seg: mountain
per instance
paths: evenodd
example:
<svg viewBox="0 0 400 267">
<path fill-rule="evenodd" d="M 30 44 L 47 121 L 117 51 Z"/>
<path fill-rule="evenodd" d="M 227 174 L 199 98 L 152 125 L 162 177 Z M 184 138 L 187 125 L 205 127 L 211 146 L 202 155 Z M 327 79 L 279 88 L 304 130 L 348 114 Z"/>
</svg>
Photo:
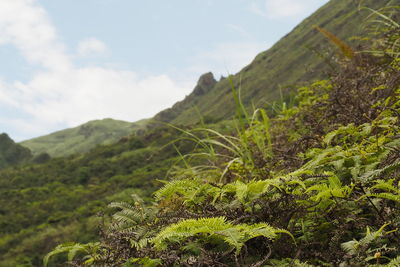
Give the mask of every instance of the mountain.
<svg viewBox="0 0 400 267">
<path fill-rule="evenodd" d="M 123 137 L 132 133 L 133 131 L 141 129 L 144 125 L 146 120 L 144 120 L 134 123 L 119 120 L 115 120 L 107 118 L 102 120 L 94 120 L 74 128 L 67 129 L 44 136 L 21 142 L 21 145 L 30 149 L 34 155 L 38 155 L 42 153 L 47 153 L 52 157 L 57 157 L 66 156 L 77 153 L 83 153 L 88 151 L 98 145 L 102 145 L 114 143 Z"/>
<path fill-rule="evenodd" d="M 31 151 L 28 149 L 20 145 L 15 143 L 6 133 L 2 133 L 1 135 L 0 133 L 0 169 L 10 166 L 16 165 L 21 163 L 28 162 L 32 157 Z"/>
<path fill-rule="evenodd" d="M 342 40 L 355 46 L 357 42 L 352 40 L 354 36 L 362 35 L 366 27 L 366 18 L 371 11 L 359 8 L 364 6 L 376 9 L 397 2 L 386 0 L 367 0 L 363 1 L 355 0 L 332 0 L 306 19 L 268 50 L 257 55 L 253 61 L 239 72 L 231 77 L 236 89 L 241 88 L 241 98 L 245 105 L 249 107 L 253 105 L 264 107 L 269 103 L 280 100 L 281 95 L 280 88 L 286 96 L 304 81 L 310 81 L 328 77 L 327 71 L 332 71 L 331 64 L 327 64 L 326 59 L 336 52 L 336 48 L 319 32 L 314 28 L 317 25 L 331 32 Z M 228 118 L 234 114 L 235 106 L 232 95 L 232 87 L 229 79 L 221 79 L 217 83 L 209 72 L 201 77 L 195 90 L 182 101 L 177 103 L 172 107 L 161 112 L 155 116 L 156 120 L 178 124 L 190 125 L 199 121 L 199 112 L 207 119 L 215 121 Z"/>
<path fill-rule="evenodd" d="M 282 95 L 287 96 L 300 84 L 305 81 L 316 80 L 327 77 L 327 73 L 332 66 L 326 62 L 335 49 L 324 36 L 315 29 L 315 24 L 330 31 L 343 40 L 356 45 L 356 41 L 350 40 L 355 36 L 362 33 L 364 29 L 363 24 L 369 11 L 359 9 L 361 1 L 356 0 L 335 0 L 328 3 L 300 24 L 271 48 L 257 55 L 251 63 L 229 79 L 223 78 L 218 82 L 210 72 L 201 76 L 194 90 L 182 101 L 178 102 L 171 107 L 158 113 L 153 119 L 156 121 L 167 122 L 180 125 L 192 125 L 200 121 L 200 113 L 205 122 L 215 122 L 232 117 L 235 109 L 230 80 L 234 82 L 236 88 L 241 88 L 241 98 L 245 105 L 263 107 L 272 102 L 280 99 Z M 30 149 L 34 155 L 46 153 L 53 157 L 67 156 L 76 153 L 86 152 L 100 144 L 110 144 L 138 129 L 143 129 L 143 122 L 132 123 L 109 119 L 93 121 L 75 128 L 63 130 L 46 136 L 36 138 L 19 143 Z M 377 9 L 394 1 L 384 1 L 364 0 L 361 5 Z"/>
<path fill-rule="evenodd" d="M 99 145 L 85 153 L 51 159 L 41 164 L 33 164 L 0 171 L 0 266 L 41 266 L 44 255 L 56 245 L 67 241 L 86 242 L 94 241 L 102 220 L 96 215 L 111 213 L 106 208 L 108 203 L 115 201 L 126 201 L 132 193 L 139 195 L 148 203 L 152 202 L 151 194 L 162 185 L 157 179 L 166 180 L 177 170 L 170 168 L 184 155 L 193 149 L 193 144 L 182 137 L 181 132 L 171 127 L 162 127 L 155 124 L 138 135 L 133 134 L 125 138 L 118 137 L 113 144 Z M 315 48 L 320 53 L 329 56 L 335 48 L 319 33 L 313 30 L 313 23 L 327 29 L 344 40 L 348 40 L 359 30 L 366 12 L 358 13 L 358 1 L 346 0 L 332 0 L 301 24 L 269 50 L 258 55 L 253 62 L 231 78 L 236 86 L 242 83 L 242 97 L 245 104 L 250 105 L 253 99 L 267 98 L 268 102 L 279 98 L 279 85 L 285 90 L 285 86 L 325 77 L 326 63 L 307 47 Z M 233 128 L 221 120 L 232 116 L 234 108 L 229 79 L 216 80 L 210 72 L 201 77 L 193 93 L 184 100 L 157 115 L 154 119 L 184 125 L 195 124 L 199 115 L 192 107 L 196 107 L 204 116 L 207 122 L 218 121 L 217 126 L 228 132 Z M 54 155 L 64 155 L 78 152 L 84 141 L 104 131 L 98 128 L 79 127 L 68 130 L 68 135 L 57 138 L 53 135 L 48 136 L 41 150 L 33 147 L 35 155 L 47 150 Z M 366 0 L 363 4 L 376 8 L 390 2 Z M 139 129 L 125 123 L 130 132 L 144 128 L 148 121 L 137 123 Z M 237 174 L 242 171 L 239 164 L 233 162 L 232 167 Z M 297 148 L 314 141 L 304 138 Z M 53 147 L 60 145 L 60 141 L 66 143 L 54 152 L 50 152 Z M 174 146 L 166 146 L 175 140 L 180 140 Z M 278 162 L 285 162 L 284 154 Z M 183 204 L 179 199 L 173 205 Z M 315 137 L 320 138 L 316 127 Z M 214 198 L 207 198 L 210 204 Z M 285 133 L 286 127 L 279 131 Z M 93 141 L 91 145 L 98 144 Z M 267 249 L 259 253 L 265 253 Z"/>
<path fill-rule="evenodd" d="M 86 263 L 96 266 L 335 266 L 400 267 L 400 182 L 400 45 L 399 5 L 383 10 L 377 11 L 371 17 L 378 26 L 363 45 L 364 52 L 355 53 L 331 34 L 321 29 L 324 34 L 341 47 L 347 56 L 340 59 L 331 58 L 337 66 L 329 79 L 312 82 L 297 89 L 294 105 L 283 107 L 268 117 L 265 109 L 260 108 L 248 117 L 242 104 L 237 106 L 238 116 L 233 121 L 237 126 L 234 132 L 221 132 L 206 125 L 202 128 L 187 129 L 186 134 L 177 140 L 190 140 L 197 145 L 194 150 L 182 150 L 184 143 L 174 143 L 182 159 L 170 169 L 169 178 L 153 195 L 152 201 L 137 194 L 124 201 L 114 201 L 102 212 L 110 212 L 102 217 L 108 224 L 102 224 L 97 239 L 83 243 L 77 240 L 57 246 L 43 260 L 45 266 L 59 266 L 61 262 L 84 267 Z M 72 235 L 80 234 L 73 230 Z"/>
</svg>

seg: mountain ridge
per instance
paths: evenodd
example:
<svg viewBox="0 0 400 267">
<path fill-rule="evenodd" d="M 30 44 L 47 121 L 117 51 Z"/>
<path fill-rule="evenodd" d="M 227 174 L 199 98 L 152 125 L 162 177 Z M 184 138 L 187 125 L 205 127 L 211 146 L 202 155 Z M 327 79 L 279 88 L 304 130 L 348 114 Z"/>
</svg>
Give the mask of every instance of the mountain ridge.
<svg viewBox="0 0 400 267">
<path fill-rule="evenodd" d="M 108 127 L 100 128 L 96 138 L 92 136 L 90 140 L 86 140 L 85 135 L 73 134 L 67 138 L 54 138 L 66 131 L 70 132 L 71 128 L 21 142 L 20 144 L 30 149 L 35 156 L 41 153 L 47 153 L 53 157 L 67 156 L 76 153 L 86 152 L 98 145 L 114 143 L 120 138 L 130 134 L 137 130 L 141 132 L 147 128 L 145 124 L 149 123 L 153 127 L 158 127 L 160 122 L 178 125 L 193 125 L 200 122 L 211 123 L 230 118 L 234 115 L 235 106 L 232 94 L 232 84 L 238 89 L 240 88 L 242 101 L 248 108 L 257 107 L 267 108 L 272 103 L 287 98 L 302 82 L 321 79 L 328 77 L 327 73 L 331 65 L 326 64 L 324 57 L 330 57 L 336 50 L 324 36 L 317 31 L 314 26 L 317 25 L 330 31 L 347 42 L 356 44 L 352 37 L 363 31 L 358 26 L 362 24 L 367 10 L 360 10 L 360 3 L 371 8 L 377 8 L 393 1 L 378 2 L 373 0 L 337 0 L 330 1 L 304 20 L 269 49 L 258 54 L 251 62 L 235 75 L 231 75 L 229 79 L 221 78 L 218 82 L 210 72 L 201 75 L 197 84 L 190 94 L 170 107 L 159 112 L 151 119 L 137 122 L 139 127 L 133 126 L 131 133 L 125 124 L 114 125 L 116 133 L 113 137 L 113 129 Z M 349 14 L 345 10 L 353 10 Z"/>
<path fill-rule="evenodd" d="M 353 0 L 336 0 L 330 1 L 304 20 L 269 49 L 258 54 L 253 61 L 236 74 L 229 77 L 237 89 L 241 89 L 242 100 L 247 107 L 251 107 L 254 103 L 255 107 L 266 107 L 265 103 L 269 103 L 279 100 L 281 96 L 280 89 L 284 88 L 284 95 L 288 95 L 300 84 L 305 81 L 316 80 L 329 77 L 326 73 L 330 67 L 325 61 L 324 56 L 327 58 L 335 52 L 334 48 L 325 37 L 315 29 L 315 25 L 327 29 L 346 42 L 356 45 L 358 43 L 351 39 L 356 35 L 362 33 L 364 29 L 360 29 L 368 11 L 360 8 L 360 4 L 375 10 L 393 1 L 381 1 L 367 0 L 363 1 Z M 197 123 L 200 119 L 198 113 L 207 118 L 212 118 L 217 121 L 234 116 L 235 106 L 231 92 L 232 86 L 229 79 L 221 79 L 203 95 L 197 95 L 194 91 L 183 100 L 169 108 L 158 113 L 154 118 L 162 121 L 180 125 L 189 125 Z M 255 104 L 252 99 L 258 99 Z M 349 14 L 347 10 L 352 10 Z"/>
<path fill-rule="evenodd" d="M 93 120 L 78 126 L 54 132 L 47 135 L 20 142 L 21 145 L 30 149 L 34 155 L 38 155 L 42 153 L 47 153 L 52 157 L 68 156 L 77 153 L 84 153 L 98 145 L 102 145 L 114 143 L 123 137 L 132 134 L 134 131 L 142 129 L 143 124 L 147 120 L 142 120 L 135 123 L 107 118 L 105 119 Z"/>
</svg>

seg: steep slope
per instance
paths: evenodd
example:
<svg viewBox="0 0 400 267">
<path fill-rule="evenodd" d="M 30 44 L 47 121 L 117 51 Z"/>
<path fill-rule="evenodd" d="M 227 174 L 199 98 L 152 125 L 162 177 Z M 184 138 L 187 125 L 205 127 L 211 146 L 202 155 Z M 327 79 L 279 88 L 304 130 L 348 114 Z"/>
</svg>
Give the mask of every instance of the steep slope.
<svg viewBox="0 0 400 267">
<path fill-rule="evenodd" d="M 6 133 L 2 133 L 4 134 L 0 134 L 0 169 L 3 168 L 21 163 L 26 162 L 32 158 L 32 154 L 31 154 L 30 150 L 20 145 L 15 143 Z"/>
<path fill-rule="evenodd" d="M 109 119 L 105 119 L 101 120 L 94 120 L 74 128 L 72 128 L 60 131 L 44 136 L 21 142 L 21 145 L 28 148 L 36 155 L 43 153 L 47 153 L 53 157 L 67 156 L 73 154 L 86 152 L 93 148 L 97 145 L 101 145 L 114 143 L 121 138 L 130 134 L 135 130 L 140 129 L 145 121 L 134 123 L 124 121 Z"/>
<path fill-rule="evenodd" d="M 367 0 L 363 1 L 357 0 L 332 0 L 300 24 L 296 28 L 268 50 L 259 54 L 255 59 L 232 78 L 237 88 L 241 87 L 241 95 L 243 102 L 247 105 L 265 106 L 269 103 L 280 98 L 280 87 L 286 94 L 294 89 L 296 84 L 326 77 L 330 66 L 324 60 L 337 50 L 317 30 L 313 27 L 317 25 L 332 32 L 341 39 L 355 45 L 351 38 L 363 33 L 366 26 L 366 17 L 371 12 L 359 7 L 363 6 L 378 9 L 386 5 L 399 4 L 399 0 Z M 195 91 L 184 100 L 176 104 L 171 108 L 161 112 L 155 116 L 156 120 L 166 121 L 178 124 L 192 124 L 198 121 L 198 110 L 206 118 L 212 118 L 216 120 L 232 116 L 235 110 L 233 98 L 231 92 L 231 85 L 228 79 L 224 79 L 211 85 L 201 95 Z M 203 84 L 200 78 L 199 85 Z M 207 73 L 207 78 L 211 79 Z"/>
</svg>

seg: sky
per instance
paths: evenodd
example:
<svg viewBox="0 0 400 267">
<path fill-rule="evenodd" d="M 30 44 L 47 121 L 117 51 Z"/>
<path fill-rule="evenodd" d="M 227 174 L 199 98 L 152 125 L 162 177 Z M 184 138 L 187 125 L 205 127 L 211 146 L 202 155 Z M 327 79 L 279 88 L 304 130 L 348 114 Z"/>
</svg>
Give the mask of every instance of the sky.
<svg viewBox="0 0 400 267">
<path fill-rule="evenodd" d="M 0 114 L 0 132 L 6 132 L 17 142 L 82 124 L 91 120 L 109 118 L 132 121 L 148 118 L 181 100 L 192 91 L 200 75 L 212 71 L 216 78 L 236 73 L 252 61 L 258 53 L 265 51 L 307 17 L 329 0 L 121 0 L 0 0 L 0 62 Z"/>
</svg>

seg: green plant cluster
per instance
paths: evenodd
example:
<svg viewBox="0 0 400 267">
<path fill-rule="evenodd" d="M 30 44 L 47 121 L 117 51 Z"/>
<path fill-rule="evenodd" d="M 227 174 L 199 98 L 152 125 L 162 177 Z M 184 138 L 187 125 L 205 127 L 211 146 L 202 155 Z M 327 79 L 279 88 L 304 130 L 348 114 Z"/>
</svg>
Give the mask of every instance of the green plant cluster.
<svg viewBox="0 0 400 267">
<path fill-rule="evenodd" d="M 79 265 L 110 266 L 400 266 L 400 82 L 399 78 L 400 64 L 394 45 L 398 40 L 385 29 L 383 37 L 390 45 L 390 53 L 353 53 L 351 59 L 344 57 L 340 62 L 340 68 L 329 81 L 321 81 L 299 89 L 295 106 L 280 105 L 281 109 L 272 119 L 268 118 L 264 110 L 258 108 L 251 117 L 234 90 L 237 109 L 236 134 L 229 135 L 205 128 L 181 130 L 186 136 L 179 139 L 193 140 L 195 144 L 194 151 L 188 154 L 179 153 L 182 163 L 169 174 L 174 178 L 154 193 L 153 203 L 146 203 L 136 196 L 131 203 L 112 203 L 109 208 L 117 210 L 103 227 L 98 243 L 58 245 L 43 261 L 47 266 L 53 256 L 68 252 L 68 262 Z M 390 25 L 390 32 L 398 35 L 399 27 L 383 17 L 384 25 Z M 370 49 L 382 49 L 374 46 Z"/>
<path fill-rule="evenodd" d="M 179 132 L 173 129 L 165 127 L 147 131 L 143 136 L 133 136 L 126 138 L 115 144 L 99 146 L 85 154 L 77 154 L 69 157 L 52 159 L 40 164 L 26 164 L 21 166 L 0 170 L 0 266 L 41 266 L 43 256 L 57 244 L 70 241 L 89 242 L 97 239 L 98 224 L 101 220 L 97 215 L 102 213 L 111 201 L 127 201 L 131 193 L 136 193 L 146 200 L 159 185 L 155 179 L 165 176 L 169 168 L 177 160 L 178 154 L 173 147 L 162 147 L 179 136 Z M 181 144 L 175 144 L 183 152 L 189 151 L 192 146 Z"/>
</svg>

